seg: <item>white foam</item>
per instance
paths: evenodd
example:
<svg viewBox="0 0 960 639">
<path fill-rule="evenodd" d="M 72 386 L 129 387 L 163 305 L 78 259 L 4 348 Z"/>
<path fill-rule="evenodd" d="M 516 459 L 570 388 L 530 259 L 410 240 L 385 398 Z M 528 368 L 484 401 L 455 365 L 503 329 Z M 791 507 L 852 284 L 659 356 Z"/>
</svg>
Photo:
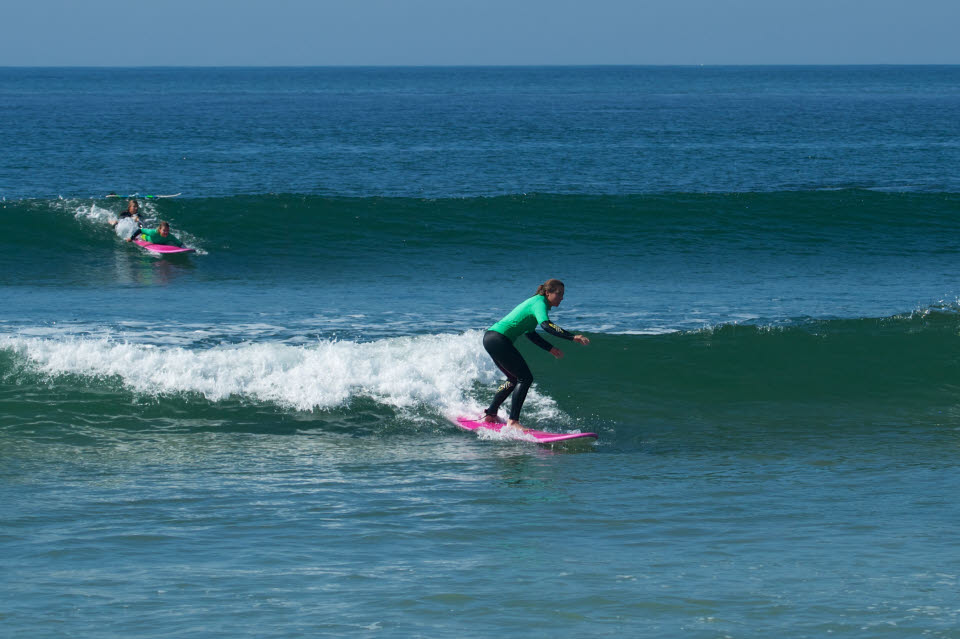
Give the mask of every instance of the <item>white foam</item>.
<svg viewBox="0 0 960 639">
<path fill-rule="evenodd" d="M 661 335 L 672 334 L 680 332 L 679 329 L 657 327 L 646 329 L 633 329 L 615 330 L 605 331 L 609 334 L 622 335 Z"/>
<path fill-rule="evenodd" d="M 117 220 L 117 214 L 110 210 L 99 206 L 95 204 L 79 206 L 74 209 L 74 216 L 77 220 L 90 222 L 97 224 L 106 223 L 113 220 Z"/>
<path fill-rule="evenodd" d="M 481 346 L 481 332 L 473 331 L 457 335 L 432 335 L 386 339 L 370 342 L 330 341 L 301 345 L 278 343 L 250 343 L 216 346 L 204 349 L 115 342 L 105 339 L 75 336 L 57 339 L 26 336 L 0 336 L 0 348 L 9 349 L 28 360 L 35 369 L 50 376 L 70 374 L 100 378 L 116 377 L 129 390 L 150 395 L 198 394 L 213 402 L 236 396 L 303 411 L 341 407 L 354 398 L 365 397 L 399 409 L 427 406 L 445 415 L 479 414 L 482 408 L 471 392 L 478 381 L 492 393 L 501 376 Z M 548 416 L 558 414 L 554 401 L 531 390 L 527 405 L 532 416 Z"/>
<path fill-rule="evenodd" d="M 498 441 L 527 441 L 535 443 L 539 441 L 534 436 L 524 432 L 518 428 L 504 426 L 499 432 L 486 429 L 477 429 L 476 433 L 479 439 Z"/>
<path fill-rule="evenodd" d="M 119 220 L 114 228 L 114 230 L 117 236 L 123 239 L 131 238 L 139 227 L 138 223 L 132 218 L 127 217 Z"/>
<path fill-rule="evenodd" d="M 120 207 L 113 203 L 107 208 L 99 205 L 95 202 L 89 204 L 85 203 L 78 205 L 73 201 L 65 200 L 60 203 L 60 208 L 66 211 L 73 211 L 74 216 L 77 220 L 89 222 L 95 224 L 99 224 L 118 219 L 118 209 L 126 209 L 128 198 L 122 198 Z M 141 220 L 156 219 L 157 215 L 155 202 L 138 200 L 140 207 L 139 216 Z"/>
</svg>

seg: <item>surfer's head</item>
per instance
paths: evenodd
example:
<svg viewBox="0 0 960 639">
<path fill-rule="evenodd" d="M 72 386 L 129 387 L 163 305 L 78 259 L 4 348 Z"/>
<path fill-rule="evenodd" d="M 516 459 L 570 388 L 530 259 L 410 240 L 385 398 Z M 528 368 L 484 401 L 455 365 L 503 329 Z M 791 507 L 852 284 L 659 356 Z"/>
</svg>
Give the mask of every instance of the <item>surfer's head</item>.
<svg viewBox="0 0 960 639">
<path fill-rule="evenodd" d="M 169 224 L 165 221 L 161 221 L 158 226 L 158 231 L 161 236 L 166 237 L 169 233 Z"/>
<path fill-rule="evenodd" d="M 129 199 L 128 204 L 127 211 L 135 216 L 139 210 L 139 205 L 136 199 Z"/>
<path fill-rule="evenodd" d="M 549 279 L 538 287 L 536 294 L 544 296 L 550 306 L 555 307 L 559 305 L 563 298 L 565 287 L 562 281 L 555 279 Z"/>
</svg>

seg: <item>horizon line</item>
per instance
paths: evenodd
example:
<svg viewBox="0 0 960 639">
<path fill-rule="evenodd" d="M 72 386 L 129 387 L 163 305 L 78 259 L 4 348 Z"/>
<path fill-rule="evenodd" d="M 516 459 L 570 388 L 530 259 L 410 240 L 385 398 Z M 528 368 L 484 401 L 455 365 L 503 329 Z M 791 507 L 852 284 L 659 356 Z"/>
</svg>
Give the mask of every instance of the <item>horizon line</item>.
<svg viewBox="0 0 960 639">
<path fill-rule="evenodd" d="M 0 64 L 0 69 L 324 69 L 412 69 L 445 68 L 449 69 L 462 68 L 712 68 L 735 67 L 758 68 L 795 67 L 947 67 L 960 66 L 960 63 L 947 63 L 915 62 L 913 63 L 675 63 L 653 64 L 625 63 L 580 63 L 566 64 L 560 63 L 538 64 L 269 64 L 189 64 L 110 65 L 106 64 L 74 65 L 12 65 Z"/>
</svg>

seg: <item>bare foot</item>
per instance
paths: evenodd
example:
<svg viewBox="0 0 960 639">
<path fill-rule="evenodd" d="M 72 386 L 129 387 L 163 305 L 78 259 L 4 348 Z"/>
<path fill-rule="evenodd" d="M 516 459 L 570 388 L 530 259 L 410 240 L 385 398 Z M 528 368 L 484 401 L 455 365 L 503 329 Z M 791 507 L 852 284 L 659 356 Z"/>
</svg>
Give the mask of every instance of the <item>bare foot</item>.
<svg viewBox="0 0 960 639">
<path fill-rule="evenodd" d="M 529 432 L 531 430 L 525 427 L 524 427 L 516 420 L 508 419 L 506 423 L 506 428 L 515 428 L 525 433 Z"/>
<path fill-rule="evenodd" d="M 482 421 L 486 423 L 496 423 L 499 421 L 497 417 L 492 415 L 486 414 L 485 414 L 483 419 Z"/>
</svg>

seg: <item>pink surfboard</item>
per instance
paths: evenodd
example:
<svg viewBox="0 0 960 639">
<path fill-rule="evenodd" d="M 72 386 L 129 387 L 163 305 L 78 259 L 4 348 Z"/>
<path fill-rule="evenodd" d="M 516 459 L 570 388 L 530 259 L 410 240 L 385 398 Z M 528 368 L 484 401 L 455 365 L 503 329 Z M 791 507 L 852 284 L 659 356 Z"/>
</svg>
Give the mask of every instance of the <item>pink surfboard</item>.
<svg viewBox="0 0 960 639">
<path fill-rule="evenodd" d="M 166 254 L 186 253 L 195 251 L 195 248 L 179 247 L 171 245 L 157 244 L 150 243 L 143 240 L 136 239 L 132 241 L 147 250 L 157 253 Z"/>
<path fill-rule="evenodd" d="M 509 438 L 521 441 L 530 441 L 536 443 L 553 443 L 579 439 L 587 441 L 598 439 L 597 433 L 556 433 L 534 430 L 530 430 L 526 432 L 521 432 L 511 428 L 504 436 L 509 434 Z M 507 424 L 500 422 L 492 423 L 477 421 L 464 417 L 458 417 L 456 421 L 457 425 L 466 430 L 473 431 L 488 431 L 499 433 Z"/>
</svg>

